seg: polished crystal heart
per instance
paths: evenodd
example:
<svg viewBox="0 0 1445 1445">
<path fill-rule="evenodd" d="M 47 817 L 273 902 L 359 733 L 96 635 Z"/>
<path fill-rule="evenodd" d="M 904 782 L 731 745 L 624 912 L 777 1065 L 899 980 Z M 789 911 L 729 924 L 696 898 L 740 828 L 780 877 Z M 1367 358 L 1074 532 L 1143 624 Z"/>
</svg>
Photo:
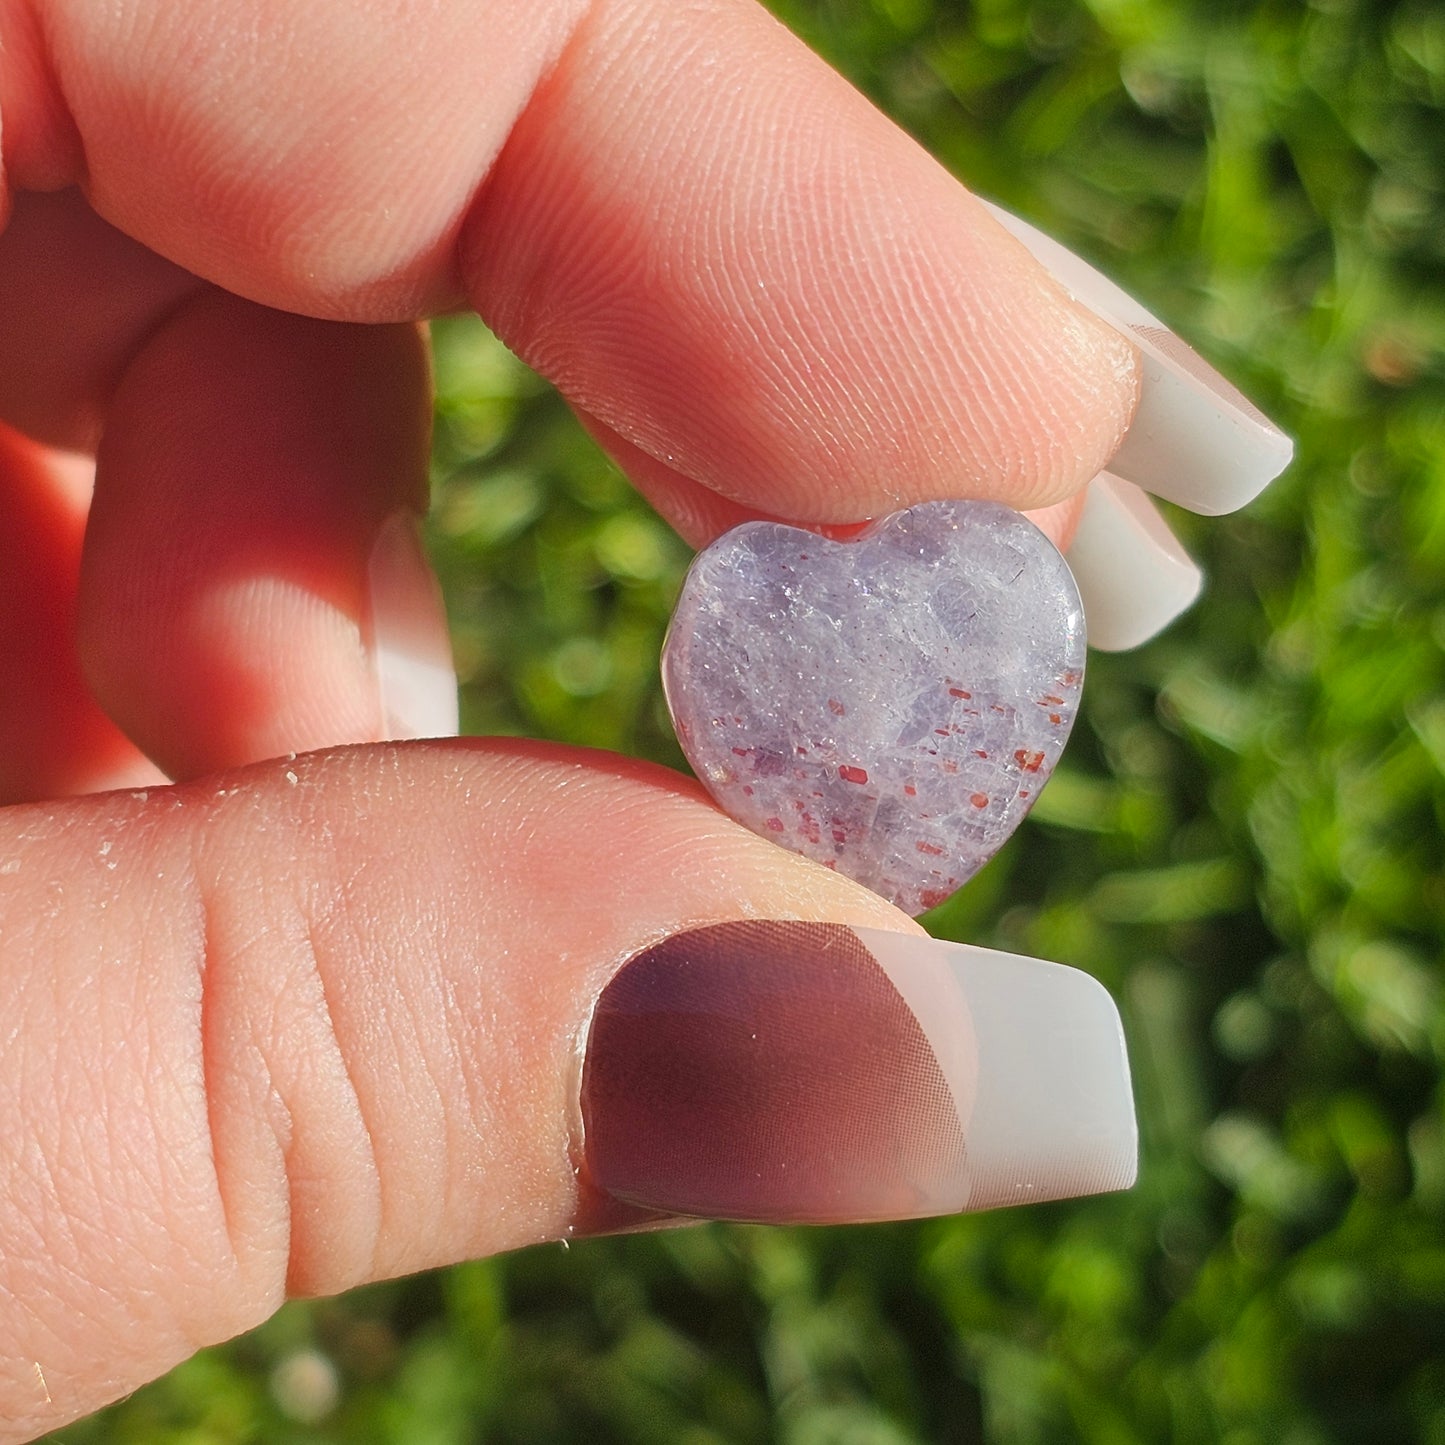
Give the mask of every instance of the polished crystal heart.
<svg viewBox="0 0 1445 1445">
<path fill-rule="evenodd" d="M 852 877 L 915 915 L 937 904 L 991 859 L 1026 814 L 1056 763 L 1072 726 L 1084 673 L 1083 612 L 1069 568 L 1047 538 L 1020 514 L 992 502 L 937 502 L 900 512 L 841 543 L 777 522 L 749 522 L 722 536 L 696 558 L 686 578 L 664 650 L 663 682 L 679 740 L 694 770 L 729 814 L 756 832 Z"/>
</svg>

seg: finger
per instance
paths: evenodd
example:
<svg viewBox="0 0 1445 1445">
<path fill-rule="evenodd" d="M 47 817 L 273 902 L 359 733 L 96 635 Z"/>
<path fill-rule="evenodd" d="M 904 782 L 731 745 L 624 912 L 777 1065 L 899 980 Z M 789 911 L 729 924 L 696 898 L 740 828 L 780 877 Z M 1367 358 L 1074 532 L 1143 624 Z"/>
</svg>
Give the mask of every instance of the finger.
<svg viewBox="0 0 1445 1445">
<path fill-rule="evenodd" d="M 183 303 L 131 360 L 109 405 L 85 550 L 79 636 L 86 671 L 97 696 L 134 741 L 175 777 L 324 745 L 456 731 L 456 695 L 440 598 L 419 544 L 415 521 L 425 506 L 430 402 L 424 342 L 412 326 L 360 327 L 290 317 L 209 288 Z"/>
<path fill-rule="evenodd" d="M 161 320 L 204 284 L 103 222 L 75 189 L 19 196 L 0 240 L 0 417 L 26 435 L 56 447 L 93 454 L 100 437 L 110 397 L 126 364 Z"/>
<path fill-rule="evenodd" d="M 294 6 L 285 0 L 213 0 L 178 8 L 129 0 L 99 9 L 87 0 L 56 0 L 42 15 L 8 13 L 5 111 L 7 180 L 18 191 L 82 183 L 100 214 L 162 255 L 238 294 L 272 305 L 343 320 L 410 320 L 461 300 L 453 256 L 459 223 L 512 124 L 586 9 L 585 0 L 546 0 L 524 7 L 502 0 L 446 0 L 420 8 L 403 4 Z"/>
<path fill-rule="evenodd" d="M 309 324 L 222 296 L 104 224 L 75 193 L 21 197 L 0 249 L 0 408 L 32 435 L 88 446 L 107 428 L 98 507 L 88 543 L 82 626 L 86 667 L 104 702 L 147 750 L 178 775 L 320 744 L 455 731 L 455 699 L 438 596 L 408 520 L 425 502 L 426 384 L 423 354 L 414 336 Z"/>
<path fill-rule="evenodd" d="M 159 774 L 99 709 L 80 674 L 74 639 L 77 588 L 83 531 L 94 466 L 86 456 L 55 452 L 0 424 L 0 513 L 6 520 L 0 535 L 0 675 L 6 682 L 0 697 L 0 802 L 24 801 L 162 780 Z"/>
<path fill-rule="evenodd" d="M 516 123 L 463 234 L 463 275 L 481 314 L 579 406 L 636 447 L 733 501 L 793 519 L 845 522 L 937 495 L 994 497 L 1027 507 L 1074 492 L 1117 445 L 1133 403 L 1132 353 L 1054 287 L 950 177 L 756 6 L 723 0 L 682 9 L 659 2 L 598 5 Z"/>
<path fill-rule="evenodd" d="M 88 6 L 72 0 L 47 11 L 51 73 L 84 145 L 86 186 L 102 214 L 180 263 L 265 303 L 353 320 L 410 314 L 467 295 L 506 339 L 584 409 L 646 453 L 739 504 L 801 520 L 848 522 L 926 497 L 969 494 L 1040 506 L 1080 489 L 1119 444 L 1135 398 L 1133 351 L 1117 332 L 1077 305 L 938 166 L 760 10 L 739 0 L 676 7 L 665 0 L 605 0 L 592 6 L 443 3 L 422 11 L 287 6 L 277 31 L 239 0 L 194 7 Z M 11 158 L 12 178 L 23 184 L 24 156 Z"/>
<path fill-rule="evenodd" d="M 0 1062 L 0 1434 L 7 1441 L 59 1425 L 269 1314 L 287 1292 L 314 1293 L 551 1238 L 684 1212 L 760 1218 L 872 1218 L 1122 1186 L 1133 1173 L 1133 1117 L 1115 1013 L 1098 986 L 1075 971 L 934 943 L 871 893 L 736 828 L 675 774 L 539 745 L 452 743 L 320 753 L 190 785 L 13 811 L 0 818 L 0 1014 L 12 1031 Z"/>
</svg>

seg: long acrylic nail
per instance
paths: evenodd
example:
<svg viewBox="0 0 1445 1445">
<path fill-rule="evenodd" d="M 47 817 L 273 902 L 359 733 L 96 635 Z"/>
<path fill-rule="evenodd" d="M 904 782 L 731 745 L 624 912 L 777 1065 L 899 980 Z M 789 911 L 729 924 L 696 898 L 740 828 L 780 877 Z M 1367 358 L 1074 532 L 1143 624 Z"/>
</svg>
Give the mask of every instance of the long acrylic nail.
<svg viewBox="0 0 1445 1445">
<path fill-rule="evenodd" d="M 1055 240 L 1010 213 L 986 201 L 990 211 L 1079 302 L 1125 335 L 1139 350 L 1142 368 L 1140 401 L 1133 423 L 1108 468 L 1114 475 L 1197 512 L 1211 516 L 1233 511 L 1247 504 L 1290 464 L 1294 443 L 1198 353 L 1113 282 Z"/>
<path fill-rule="evenodd" d="M 369 560 L 369 645 L 381 701 L 386 736 L 391 739 L 452 736 L 458 732 L 457 682 L 452 663 L 446 616 L 440 590 L 425 554 L 416 517 L 408 510 L 399 510 L 385 520 L 378 532 Z"/>
<path fill-rule="evenodd" d="M 1103 472 L 1089 485 L 1074 535 L 1065 555 L 1080 590 L 1090 646 L 1106 651 L 1123 651 L 1139 645 L 1158 633 L 1192 604 L 1202 588 L 1202 575 L 1151 502 L 1136 486 Z"/>
<path fill-rule="evenodd" d="M 1136 1130 L 1128 1067 L 1117 1010 L 1105 990 L 1089 975 L 1056 964 L 903 934 L 826 924 L 744 921 L 697 929 L 665 939 L 623 965 L 598 1000 L 586 1047 L 582 1080 L 583 1157 L 590 1184 L 626 1204 L 688 1216 L 769 1222 L 841 1222 L 918 1217 L 1125 1189 L 1136 1176 Z"/>
</svg>

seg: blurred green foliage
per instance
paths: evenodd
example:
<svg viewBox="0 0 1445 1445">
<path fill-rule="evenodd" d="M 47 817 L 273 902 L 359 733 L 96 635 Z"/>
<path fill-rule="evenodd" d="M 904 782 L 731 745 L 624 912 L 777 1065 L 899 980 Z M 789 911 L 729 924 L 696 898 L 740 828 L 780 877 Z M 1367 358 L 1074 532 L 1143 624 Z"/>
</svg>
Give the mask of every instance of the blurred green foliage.
<svg viewBox="0 0 1445 1445">
<path fill-rule="evenodd" d="M 941 933 L 1070 961 L 1095 971 L 1123 1002 L 1144 1136 L 1140 1185 L 1124 1196 L 907 1226 L 819 1231 L 708 1228 L 529 1252 L 286 1310 L 266 1326 L 64 1434 L 65 1441 L 726 1442 L 1100 1442 L 1445 1442 L 1445 1013 L 1442 1009 L 1442 773 L 1445 769 L 1445 8 L 1418 0 L 779 0 L 778 13 L 955 171 L 1091 257 L 1191 338 L 1300 439 L 1295 468 L 1245 514 L 1214 522 L 1173 518 L 1209 571 L 1208 595 L 1171 633 L 1135 654 L 1093 659 L 1082 726 L 1032 821 L 978 880 L 932 918 Z M 469 730 L 531 733 L 679 762 L 658 698 L 655 659 L 686 553 L 585 440 L 560 403 L 474 323 L 439 324 L 435 550 L 449 592 Z"/>
</svg>

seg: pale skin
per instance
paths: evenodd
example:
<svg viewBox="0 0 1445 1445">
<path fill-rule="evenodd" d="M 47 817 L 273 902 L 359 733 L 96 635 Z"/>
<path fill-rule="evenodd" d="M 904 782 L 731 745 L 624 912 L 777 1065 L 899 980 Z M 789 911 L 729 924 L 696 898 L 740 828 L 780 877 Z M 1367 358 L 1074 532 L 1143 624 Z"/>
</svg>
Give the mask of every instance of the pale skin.
<svg viewBox="0 0 1445 1445">
<path fill-rule="evenodd" d="M 1039 509 L 1055 536 L 1129 424 L 1137 380 L 1127 344 L 1067 298 L 944 172 L 776 24 L 742 0 L 330 0 L 0 1 L 0 505 L 0 800 L 0 1239 L 0 1440 L 26 1440 L 132 1390 L 197 1349 L 258 1324 L 290 1293 L 318 1293 L 568 1234 L 581 1209 L 573 1158 L 577 1041 L 600 985 L 636 949 L 680 928 L 747 915 L 914 928 L 874 896 L 737 829 L 681 778 L 638 764 L 538 743 L 388 743 L 361 637 L 367 547 L 383 517 L 424 500 L 428 381 L 419 318 L 468 304 L 559 387 L 646 496 L 694 543 L 748 514 L 841 524 L 930 497 L 974 495 Z"/>
</svg>

